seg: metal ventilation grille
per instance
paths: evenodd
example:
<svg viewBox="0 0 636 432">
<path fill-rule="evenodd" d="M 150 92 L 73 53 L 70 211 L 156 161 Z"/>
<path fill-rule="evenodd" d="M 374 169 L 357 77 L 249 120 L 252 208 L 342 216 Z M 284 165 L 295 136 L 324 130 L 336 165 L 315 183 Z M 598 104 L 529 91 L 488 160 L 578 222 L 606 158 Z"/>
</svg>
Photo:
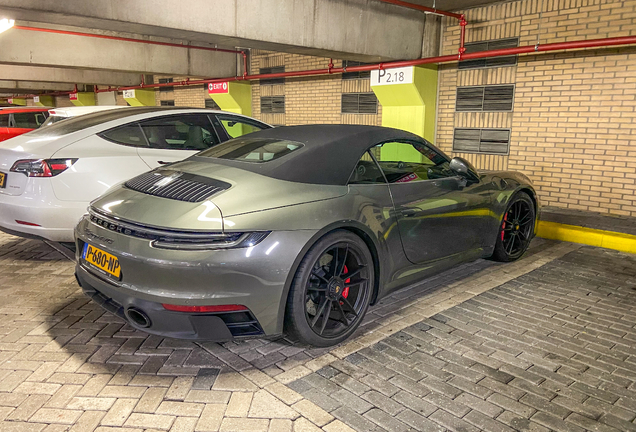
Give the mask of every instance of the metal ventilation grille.
<svg viewBox="0 0 636 432">
<path fill-rule="evenodd" d="M 370 71 L 363 71 L 359 72 L 342 72 L 341 77 L 343 80 L 362 79 L 370 78 Z M 364 65 L 370 64 L 372 63 L 364 63 L 356 61 L 344 60 L 342 66 L 345 69 L 349 67 Z"/>
<path fill-rule="evenodd" d="M 372 93 L 343 93 L 341 101 L 341 113 L 352 113 L 375 114 L 377 113 L 377 107 L 378 101 L 375 93 L 371 92 Z"/>
<path fill-rule="evenodd" d="M 161 93 L 174 91 L 174 87 L 172 86 L 161 86 L 163 87 L 159 87 L 159 92 Z M 173 82 L 173 78 L 160 78 L 157 83 L 164 84 L 171 83 Z M 207 89 L 207 83 L 206 85 L 206 91 Z"/>
<path fill-rule="evenodd" d="M 259 74 L 266 74 L 281 73 L 285 72 L 285 66 L 277 66 L 279 67 L 259 68 Z M 259 83 L 261 85 L 268 85 L 285 84 L 285 78 L 260 79 Z"/>
<path fill-rule="evenodd" d="M 517 55 L 513 55 L 511 56 L 507 56 L 470 60 L 460 61 L 458 64 L 458 69 L 467 69 L 505 66 L 516 65 L 517 61 Z M 465 44 L 466 54 L 476 52 L 498 49 L 518 47 L 519 42 L 519 38 L 508 38 L 510 39 L 505 39 L 468 43 Z"/>
<path fill-rule="evenodd" d="M 162 170 L 158 171 L 152 171 L 133 178 L 125 183 L 125 187 L 132 190 L 151 195 L 164 198 L 188 202 L 199 202 L 203 201 L 212 195 L 222 190 L 229 188 L 230 185 L 224 182 L 200 176 L 167 170 Z"/>
<path fill-rule="evenodd" d="M 453 151 L 458 152 L 497 154 L 508 154 L 510 143 L 510 129 L 484 129 L 462 128 L 456 128 L 454 132 L 453 147 Z"/>
<path fill-rule="evenodd" d="M 261 96 L 261 113 L 285 113 L 285 96 Z"/>
<path fill-rule="evenodd" d="M 491 86 L 483 86 L 457 87 L 456 106 L 456 112 L 507 112 L 512 111 L 514 96 L 514 85 L 495 85 Z"/>
</svg>

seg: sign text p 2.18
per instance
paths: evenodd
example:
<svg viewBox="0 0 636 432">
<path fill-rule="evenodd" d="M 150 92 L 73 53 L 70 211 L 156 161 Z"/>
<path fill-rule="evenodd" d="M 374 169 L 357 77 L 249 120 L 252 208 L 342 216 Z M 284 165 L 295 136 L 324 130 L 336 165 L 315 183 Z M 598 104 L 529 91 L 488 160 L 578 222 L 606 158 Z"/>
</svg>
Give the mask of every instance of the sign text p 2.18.
<svg viewBox="0 0 636 432">
<path fill-rule="evenodd" d="M 371 85 L 374 86 L 381 85 L 404 84 L 408 84 L 413 83 L 413 69 L 412 65 L 407 67 L 403 67 L 379 70 L 371 70 Z"/>
<path fill-rule="evenodd" d="M 405 78 L 404 71 L 399 71 L 394 72 L 385 70 L 380 70 L 379 73 L 378 83 L 384 79 L 386 83 L 403 83 Z"/>
</svg>

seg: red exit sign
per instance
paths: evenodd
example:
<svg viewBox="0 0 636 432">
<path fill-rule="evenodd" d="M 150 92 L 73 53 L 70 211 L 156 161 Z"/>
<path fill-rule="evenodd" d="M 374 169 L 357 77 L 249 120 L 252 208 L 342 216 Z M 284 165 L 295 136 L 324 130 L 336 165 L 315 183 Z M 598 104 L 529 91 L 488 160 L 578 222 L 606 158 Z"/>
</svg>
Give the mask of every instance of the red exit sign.
<svg viewBox="0 0 636 432">
<path fill-rule="evenodd" d="M 74 100 L 78 100 L 78 94 L 76 93 L 71 93 L 69 94 L 69 98 L 72 102 Z"/>
<path fill-rule="evenodd" d="M 209 83 L 208 86 L 208 93 L 211 94 L 228 93 L 229 91 L 229 83 L 227 82 L 223 82 L 221 83 Z"/>
</svg>

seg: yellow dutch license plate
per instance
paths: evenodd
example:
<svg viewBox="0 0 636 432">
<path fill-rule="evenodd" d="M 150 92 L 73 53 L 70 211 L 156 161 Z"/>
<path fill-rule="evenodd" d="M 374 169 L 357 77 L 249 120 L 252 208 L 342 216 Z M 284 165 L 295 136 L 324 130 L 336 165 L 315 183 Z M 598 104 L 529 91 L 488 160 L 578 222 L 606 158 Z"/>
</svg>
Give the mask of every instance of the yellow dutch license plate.
<svg viewBox="0 0 636 432">
<path fill-rule="evenodd" d="M 86 262 L 99 269 L 119 279 L 121 274 L 121 271 L 119 261 L 117 257 L 87 243 L 86 242 L 82 253 L 82 257 Z"/>
<path fill-rule="evenodd" d="M 0 188 L 5 188 L 6 186 L 6 178 L 7 178 L 5 173 L 1 173 L 0 171 Z"/>
</svg>

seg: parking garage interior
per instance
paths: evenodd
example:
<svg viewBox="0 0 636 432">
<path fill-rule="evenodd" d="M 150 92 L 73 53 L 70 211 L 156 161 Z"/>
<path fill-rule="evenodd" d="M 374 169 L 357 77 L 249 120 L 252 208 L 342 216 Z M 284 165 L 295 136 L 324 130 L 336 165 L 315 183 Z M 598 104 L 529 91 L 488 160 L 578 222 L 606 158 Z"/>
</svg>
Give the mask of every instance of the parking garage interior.
<svg viewBox="0 0 636 432">
<path fill-rule="evenodd" d="M 636 431 L 636 1 L 598 0 L 261 0 L 187 1 L 178 5 L 161 0 L 44 2 L 35 0 L 0 0 L 0 139 L 0 332 L 0 431 L 175 431 L 308 431 Z M 162 175 L 182 159 L 195 160 L 200 170 L 177 181 L 201 181 L 204 154 L 250 135 L 284 139 L 288 127 L 315 125 L 355 125 L 412 134 L 446 162 L 458 160 L 500 190 L 527 194 L 533 215 L 532 238 L 509 263 L 488 259 L 493 250 L 383 292 L 379 269 L 369 308 L 346 339 L 332 346 L 314 346 L 289 327 L 288 287 L 301 275 L 300 262 L 329 230 L 305 240 L 297 254 L 280 301 L 278 321 L 253 307 L 215 302 L 208 310 L 196 297 L 162 306 L 176 313 L 234 312 L 245 316 L 242 326 L 215 315 L 224 331 L 222 342 L 144 331 L 157 319 L 144 311 L 115 313 L 119 303 L 91 287 L 79 271 L 91 241 L 108 247 L 107 229 L 153 245 L 152 254 L 161 250 L 165 232 L 198 235 L 174 210 L 155 211 L 151 200 L 130 195 L 128 215 L 147 218 L 145 228 L 104 211 L 87 213 L 79 227 L 98 225 L 105 231 L 45 234 L 48 201 L 35 199 L 19 206 L 31 220 L 10 209 L 14 179 L 57 175 L 83 158 L 67 152 L 48 160 L 22 156 L 31 166 L 2 165 L 3 151 L 16 150 L 28 140 L 54 141 L 46 131 L 99 116 L 112 121 L 128 109 L 140 116 L 134 133 L 116 135 L 87 120 L 84 129 L 132 153 L 139 139 L 150 147 L 125 178 L 108 177 L 97 195 L 85 199 L 115 208 L 134 191 L 160 199 L 158 182 L 142 191 L 145 170 Z M 269 233 L 278 229 L 259 225 L 254 238 L 228 235 L 264 200 L 279 209 L 295 205 L 294 197 L 253 193 L 245 186 L 246 204 L 228 218 L 221 200 L 209 204 L 197 220 L 209 223 L 208 231 L 247 256 L 264 248 L 262 281 L 282 272 L 268 258 L 278 245 Z M 438 244 L 458 244 L 477 229 L 470 217 L 492 217 L 504 243 L 511 194 L 489 197 L 489 209 L 451 205 L 454 231 L 426 233 L 415 248 L 424 252 Z M 187 138 L 165 137 L 146 113 L 179 111 L 192 108 L 184 127 Z M 399 234 L 407 255 L 406 235 L 398 221 L 391 235 L 391 210 L 364 214 L 364 222 L 387 239 Z M 425 152 L 403 153 L 384 144 L 361 159 L 381 167 L 384 159 L 399 153 L 402 165 L 436 158 Z M 233 177 L 219 164 L 219 176 L 202 193 L 222 191 L 262 174 L 258 167 Z M 158 272 L 179 291 L 200 283 L 174 274 L 166 263 Z M 51 193 L 69 202 L 82 193 L 63 182 Z M 115 276 L 123 281 L 134 271 L 125 261 L 142 248 L 131 246 Z M 338 186 L 326 182 L 305 201 L 318 203 Z M 98 198 L 126 180 L 121 202 Z M 281 160 L 312 146 L 310 141 L 288 144 Z M 282 210 L 275 225 L 292 231 L 297 221 Z M 383 262 L 361 228 L 375 270 Z M 329 283 L 350 284 L 345 256 L 340 274 Z M 232 261 L 202 265 L 213 279 L 215 271 Z M 343 159 L 348 150 L 333 146 L 328 158 Z M 283 176 L 261 182 L 274 187 L 292 178 Z M 316 221 L 322 213 L 313 206 L 303 218 Z M 87 204 L 75 205 L 74 227 Z M 111 171 L 133 166 L 113 159 Z M 89 171 L 82 182 L 102 181 Z M 170 264 L 176 269 L 188 266 L 176 258 Z M 434 225 L 439 213 L 419 223 Z M 512 229 L 520 231 L 522 217 L 516 217 Z M 194 129 L 201 144 L 190 147 Z M 58 112 L 60 123 L 45 125 Z M 103 258 L 118 259 L 111 249 Z M 333 302 L 341 311 L 346 300 Z"/>
</svg>

